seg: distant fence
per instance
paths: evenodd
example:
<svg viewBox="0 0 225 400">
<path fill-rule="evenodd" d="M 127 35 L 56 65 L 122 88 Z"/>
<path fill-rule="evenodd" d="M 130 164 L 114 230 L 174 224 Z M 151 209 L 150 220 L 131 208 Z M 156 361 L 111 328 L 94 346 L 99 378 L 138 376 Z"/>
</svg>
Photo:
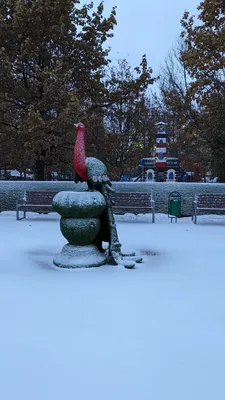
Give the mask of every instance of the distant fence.
<svg viewBox="0 0 225 400">
<path fill-rule="evenodd" d="M 195 193 L 225 193 L 225 184 L 211 183 L 154 183 L 142 182 L 138 183 L 130 182 L 113 182 L 113 187 L 116 191 L 121 192 L 129 191 L 130 192 L 152 192 L 156 205 L 156 213 L 167 213 L 168 207 L 168 198 L 170 193 L 175 190 L 181 194 L 182 203 L 181 206 L 181 216 L 190 216 L 192 209 L 192 203 Z M 83 183 L 76 184 L 71 181 L 46 181 L 42 182 L 36 181 L 0 181 L 0 211 L 15 210 L 16 208 L 16 199 L 23 197 L 24 191 L 29 190 L 42 190 L 61 191 L 66 190 L 83 191 L 87 190 L 87 185 Z"/>
</svg>

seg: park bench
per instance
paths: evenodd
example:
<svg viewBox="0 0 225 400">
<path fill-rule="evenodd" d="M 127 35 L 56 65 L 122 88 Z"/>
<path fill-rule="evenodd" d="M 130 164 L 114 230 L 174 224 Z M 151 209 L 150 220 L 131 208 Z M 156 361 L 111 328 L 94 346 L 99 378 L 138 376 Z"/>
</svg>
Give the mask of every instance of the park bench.
<svg viewBox="0 0 225 400">
<path fill-rule="evenodd" d="M 115 204 L 113 206 L 113 213 L 118 214 L 133 213 L 137 215 L 139 213 L 148 213 L 152 212 L 152 222 L 155 223 L 155 202 L 152 197 L 152 193 L 140 192 L 114 192 L 112 195 L 112 199 Z"/>
<path fill-rule="evenodd" d="M 155 223 L 155 203 L 152 197 L 151 193 L 129 192 L 114 192 L 112 195 L 112 199 L 115 204 L 113 206 L 113 210 L 115 214 L 134 213 L 134 214 L 143 213 L 148 213 L 152 211 L 152 222 Z M 53 212 L 52 201 L 54 197 L 59 191 L 25 191 L 23 199 L 17 200 L 16 209 L 16 216 L 17 220 L 20 220 L 26 218 L 26 211 L 33 211 L 43 213 Z M 24 216 L 20 217 L 20 211 L 23 211 L 23 215 Z"/>
<path fill-rule="evenodd" d="M 33 211 L 41 213 L 53 212 L 52 201 L 54 197 L 58 192 L 59 191 L 25 191 L 23 199 L 21 199 L 17 200 L 16 207 L 16 216 L 17 220 L 20 220 L 26 218 L 26 211 Z M 23 211 L 23 215 L 21 218 L 20 215 L 20 211 Z"/>
<path fill-rule="evenodd" d="M 193 202 L 193 204 L 192 219 L 195 224 L 197 223 L 197 215 L 206 211 L 207 213 L 212 212 L 225 211 L 225 194 L 195 194 L 195 199 Z"/>
</svg>

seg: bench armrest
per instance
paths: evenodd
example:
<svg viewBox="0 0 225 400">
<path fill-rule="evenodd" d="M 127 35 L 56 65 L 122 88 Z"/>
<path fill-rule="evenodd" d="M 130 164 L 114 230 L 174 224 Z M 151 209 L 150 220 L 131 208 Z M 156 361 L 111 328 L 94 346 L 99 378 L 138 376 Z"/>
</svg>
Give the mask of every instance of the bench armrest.
<svg viewBox="0 0 225 400">
<path fill-rule="evenodd" d="M 150 201 L 150 206 L 151 204 L 152 208 L 155 208 L 155 202 L 152 198 Z"/>
<path fill-rule="evenodd" d="M 17 205 L 22 205 L 26 203 L 26 200 L 23 198 L 19 198 L 21 199 L 17 199 L 16 202 Z"/>
</svg>

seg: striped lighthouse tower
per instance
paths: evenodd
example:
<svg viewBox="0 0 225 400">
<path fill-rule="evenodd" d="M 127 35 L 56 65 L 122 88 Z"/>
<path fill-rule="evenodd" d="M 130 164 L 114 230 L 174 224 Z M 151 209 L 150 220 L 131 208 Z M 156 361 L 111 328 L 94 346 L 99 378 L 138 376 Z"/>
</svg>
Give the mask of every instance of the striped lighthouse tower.
<svg viewBox="0 0 225 400">
<path fill-rule="evenodd" d="M 167 124 L 163 122 L 160 122 L 156 124 L 156 143 L 155 160 L 155 164 L 156 168 L 166 168 L 167 166 L 166 148 L 167 142 L 167 138 L 168 134 L 166 128 Z"/>
<path fill-rule="evenodd" d="M 155 182 L 177 182 L 180 178 L 180 162 L 179 158 L 175 157 L 167 157 L 167 145 L 168 135 L 167 124 L 163 122 L 160 122 L 155 125 L 156 127 L 156 140 L 154 152 L 151 157 L 143 158 L 140 161 L 140 166 L 143 171 L 140 177 L 142 181 Z"/>
</svg>

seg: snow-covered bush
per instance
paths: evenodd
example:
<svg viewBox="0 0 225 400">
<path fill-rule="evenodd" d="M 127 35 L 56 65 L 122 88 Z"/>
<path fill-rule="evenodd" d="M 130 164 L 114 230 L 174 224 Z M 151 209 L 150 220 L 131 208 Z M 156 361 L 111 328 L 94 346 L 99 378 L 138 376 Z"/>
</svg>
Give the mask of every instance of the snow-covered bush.
<svg viewBox="0 0 225 400">
<path fill-rule="evenodd" d="M 152 192 L 156 205 L 156 212 L 161 213 L 167 213 L 168 209 L 168 202 L 169 194 L 173 191 L 178 191 L 181 195 L 182 200 L 181 211 L 181 216 L 187 216 L 191 215 L 192 207 L 192 203 L 195 193 L 225 193 L 225 184 L 211 183 L 153 183 L 117 182 L 113 182 L 113 187 L 116 191 L 127 192 L 125 191 L 138 192 Z M 9 210 L 16 210 L 16 200 L 19 198 L 23 198 L 24 191 L 29 190 L 49 190 L 53 191 L 57 190 L 61 191 L 66 190 L 71 190 L 80 191 L 87 190 L 87 184 L 76 184 L 71 181 L 52 181 L 48 182 L 28 181 L 0 181 L 0 211 Z"/>
</svg>

